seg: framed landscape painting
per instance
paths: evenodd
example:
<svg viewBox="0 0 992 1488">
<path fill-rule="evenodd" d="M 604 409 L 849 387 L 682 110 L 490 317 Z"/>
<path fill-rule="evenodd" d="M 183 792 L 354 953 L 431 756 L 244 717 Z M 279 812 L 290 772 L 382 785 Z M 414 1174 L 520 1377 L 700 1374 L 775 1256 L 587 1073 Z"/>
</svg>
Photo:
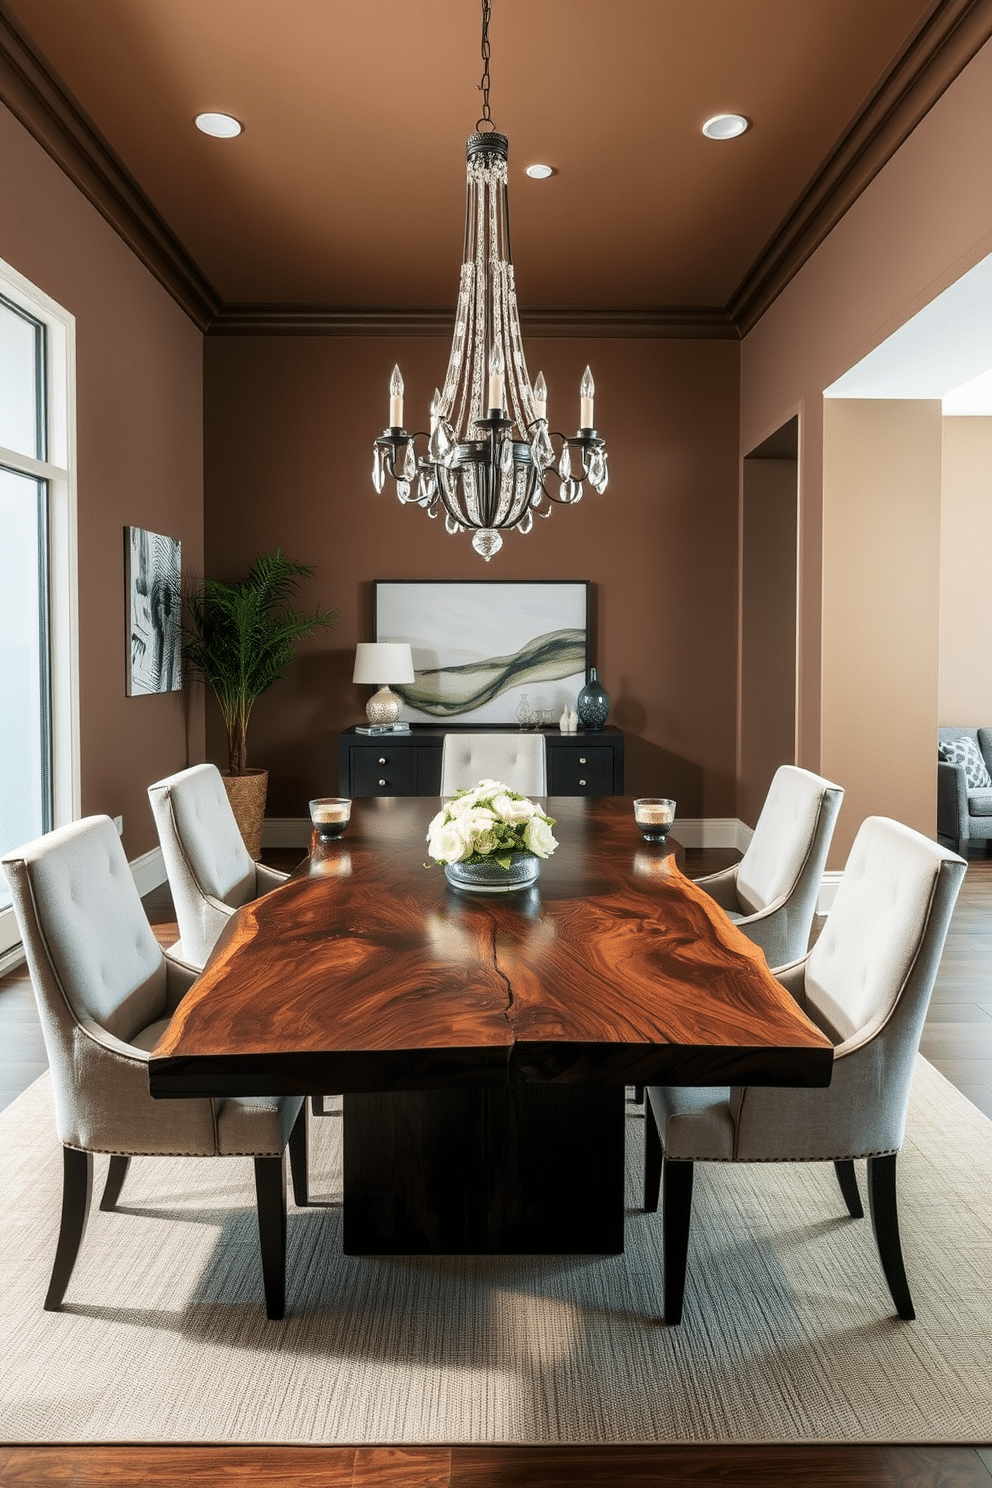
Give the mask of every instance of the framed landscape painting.
<svg viewBox="0 0 992 1488">
<path fill-rule="evenodd" d="M 181 544 L 178 540 L 140 528 L 128 527 L 125 531 L 125 579 L 127 639 L 126 696 L 181 691 Z"/>
<path fill-rule="evenodd" d="M 589 583 L 585 581 L 374 581 L 374 640 L 381 642 L 410 642 L 416 679 L 413 684 L 392 687 L 403 700 L 401 719 L 409 723 L 514 724 L 523 695 L 531 707 L 556 722 L 565 706 L 572 706 L 586 679 L 589 641 Z"/>
</svg>

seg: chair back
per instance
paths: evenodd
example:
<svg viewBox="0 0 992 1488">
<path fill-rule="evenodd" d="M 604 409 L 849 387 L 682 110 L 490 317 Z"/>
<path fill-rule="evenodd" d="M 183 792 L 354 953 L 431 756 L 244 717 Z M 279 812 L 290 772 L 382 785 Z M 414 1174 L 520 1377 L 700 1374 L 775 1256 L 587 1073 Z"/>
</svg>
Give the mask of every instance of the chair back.
<svg viewBox="0 0 992 1488">
<path fill-rule="evenodd" d="M 150 927 L 114 824 L 105 816 L 93 816 L 55 830 L 7 854 L 3 859 L 36 998 L 51 1069 L 60 1139 L 83 1146 L 83 1131 L 93 1130 L 89 1102 L 108 1104 L 107 1094 L 85 1089 L 85 1050 L 116 1049 L 113 1039 L 128 1043 L 135 1034 L 165 1015 L 167 994 L 167 973 L 163 953 Z"/>
<path fill-rule="evenodd" d="M 201 966 L 211 951 L 224 921 L 209 902 L 210 898 L 235 909 L 256 896 L 255 866 L 244 844 L 218 769 L 212 764 L 200 764 L 154 783 L 148 790 L 175 907 L 184 957 Z"/>
<path fill-rule="evenodd" d="M 442 753 L 441 796 L 453 796 L 457 790 L 470 788 L 482 779 L 496 779 L 524 796 L 544 796 L 547 792 L 545 739 L 542 734 L 490 733 L 447 733 L 444 739 Z"/>
<path fill-rule="evenodd" d="M 753 914 L 786 897 L 793 898 L 797 920 L 805 920 L 807 940 L 826 859 L 844 792 L 841 787 L 800 767 L 784 765 L 776 769 L 750 843 L 739 864 L 735 889 L 742 911 Z M 805 942 L 795 951 L 796 957 L 805 953 Z"/>
<path fill-rule="evenodd" d="M 914 1037 L 918 1044 L 951 914 L 966 867 L 963 859 L 899 822 L 872 816 L 863 823 L 852 846 L 833 905 L 806 963 L 805 990 L 807 1003 L 845 1043 L 865 1044 L 887 1029 L 897 1037 Z"/>
</svg>

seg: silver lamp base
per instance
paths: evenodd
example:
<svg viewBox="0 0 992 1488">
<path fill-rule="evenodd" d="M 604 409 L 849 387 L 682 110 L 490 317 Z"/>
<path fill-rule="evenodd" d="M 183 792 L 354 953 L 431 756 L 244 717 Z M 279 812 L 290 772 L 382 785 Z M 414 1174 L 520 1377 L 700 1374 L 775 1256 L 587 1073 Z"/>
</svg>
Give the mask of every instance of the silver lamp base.
<svg viewBox="0 0 992 1488">
<path fill-rule="evenodd" d="M 366 712 L 370 724 L 388 724 L 398 722 L 402 699 L 385 684 L 375 692 L 366 705 Z"/>
</svg>

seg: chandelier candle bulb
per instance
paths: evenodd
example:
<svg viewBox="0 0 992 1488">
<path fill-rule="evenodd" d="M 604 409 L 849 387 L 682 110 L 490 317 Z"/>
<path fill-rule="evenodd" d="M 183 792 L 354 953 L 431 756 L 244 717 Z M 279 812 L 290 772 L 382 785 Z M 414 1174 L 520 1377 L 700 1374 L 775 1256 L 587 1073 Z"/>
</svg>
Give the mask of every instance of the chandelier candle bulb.
<svg viewBox="0 0 992 1488">
<path fill-rule="evenodd" d="M 430 431 L 432 435 L 438 427 L 440 417 L 441 397 L 439 389 L 435 388 L 433 397 L 430 408 Z"/>
<path fill-rule="evenodd" d="M 543 374 L 540 370 L 534 383 L 533 388 L 535 417 L 539 419 L 546 418 L 547 402 L 547 388 Z"/>
<path fill-rule="evenodd" d="M 489 369 L 489 410 L 502 410 L 504 405 L 504 362 L 500 349 L 496 345 L 490 358 Z"/>
<path fill-rule="evenodd" d="M 404 385 L 398 364 L 393 367 L 389 385 L 390 397 L 389 409 L 390 407 L 389 419 L 390 427 L 400 430 L 403 426 L 403 401 Z"/>
<path fill-rule="evenodd" d="M 593 415 L 595 387 L 590 368 L 587 364 L 580 385 L 580 427 L 585 430 L 594 429 L 594 419 Z"/>
</svg>

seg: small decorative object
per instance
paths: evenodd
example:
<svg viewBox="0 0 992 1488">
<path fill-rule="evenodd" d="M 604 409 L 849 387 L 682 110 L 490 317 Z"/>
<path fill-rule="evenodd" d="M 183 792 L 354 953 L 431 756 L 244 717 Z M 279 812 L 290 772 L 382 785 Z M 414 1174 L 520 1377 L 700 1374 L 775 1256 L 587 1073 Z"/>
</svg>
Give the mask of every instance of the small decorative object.
<svg viewBox="0 0 992 1488">
<path fill-rule="evenodd" d="M 527 694 L 523 692 L 517 705 L 516 712 L 517 723 L 522 731 L 530 728 L 534 720 L 534 714 Z"/>
<path fill-rule="evenodd" d="M 444 865 L 446 878 L 455 887 L 482 892 L 504 892 L 529 886 L 539 877 L 541 861 L 553 854 L 558 844 L 551 830 L 555 822 L 530 800 L 497 781 L 487 778 L 468 790 L 459 791 L 431 821 L 427 836 L 429 856 Z"/>
<path fill-rule="evenodd" d="M 644 840 L 650 842 L 665 841 L 675 817 L 676 801 L 666 798 L 638 798 L 633 802 L 635 821 L 641 830 Z"/>
<path fill-rule="evenodd" d="M 576 713 L 566 705 L 561 715 L 559 722 L 559 728 L 562 733 L 573 733 L 577 732 L 577 725 L 578 721 Z"/>
<path fill-rule="evenodd" d="M 125 552 L 128 639 L 126 696 L 181 691 L 181 544 L 178 540 L 140 528 L 128 527 L 125 531 Z"/>
<path fill-rule="evenodd" d="M 351 800 L 347 798 L 314 798 L 309 803 L 311 820 L 321 841 L 330 841 L 338 839 L 342 836 L 350 820 Z"/>
<path fill-rule="evenodd" d="M 587 730 L 600 731 L 606 723 L 609 711 L 609 696 L 598 680 L 596 668 L 591 668 L 588 681 L 577 696 L 576 707 L 578 719 Z"/>
<path fill-rule="evenodd" d="M 388 683 L 409 684 L 415 681 L 410 643 L 390 643 L 378 642 L 357 644 L 353 682 L 369 684 L 379 687 L 365 706 L 370 725 L 396 724 L 403 699 L 390 689 Z"/>
</svg>

